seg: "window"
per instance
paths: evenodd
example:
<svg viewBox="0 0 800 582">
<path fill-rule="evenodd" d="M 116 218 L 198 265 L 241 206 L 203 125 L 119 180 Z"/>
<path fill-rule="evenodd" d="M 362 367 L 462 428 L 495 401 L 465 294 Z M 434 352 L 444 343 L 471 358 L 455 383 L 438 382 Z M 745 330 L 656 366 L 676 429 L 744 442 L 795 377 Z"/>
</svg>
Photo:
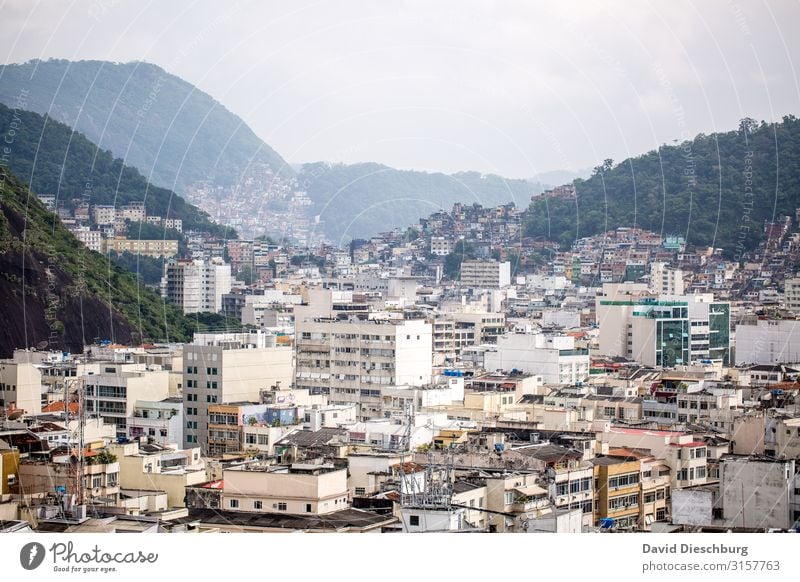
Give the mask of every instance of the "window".
<svg viewBox="0 0 800 582">
<path fill-rule="evenodd" d="M 508 505 L 513 503 L 514 495 L 513 491 L 506 491 L 505 494 L 505 504 Z"/>
<path fill-rule="evenodd" d="M 666 519 L 666 509 L 664 508 L 658 508 L 656 511 L 656 521 L 665 521 Z"/>
<path fill-rule="evenodd" d="M 246 444 L 256 444 L 257 440 L 255 434 L 247 434 L 245 438 Z"/>
<path fill-rule="evenodd" d="M 229 507 L 232 508 L 238 508 L 239 506 L 239 501 L 236 499 L 231 499 L 229 503 Z"/>
<path fill-rule="evenodd" d="M 261 445 L 268 445 L 268 435 L 258 435 L 258 444 Z"/>
<path fill-rule="evenodd" d="M 639 473 L 632 473 L 630 474 L 622 475 L 611 477 L 609 480 L 609 487 L 614 488 L 630 486 L 638 484 L 639 480 Z"/>
<path fill-rule="evenodd" d="M 636 507 L 638 506 L 638 494 L 633 494 L 629 495 L 624 495 L 617 497 L 610 498 L 608 501 L 608 507 L 609 511 L 616 511 L 622 509 Z"/>
<path fill-rule="evenodd" d="M 418 515 L 413 515 L 409 517 L 409 525 L 412 526 L 419 526 L 420 522 L 419 517 Z"/>
<path fill-rule="evenodd" d="M 287 504 L 284 502 L 281 502 L 277 503 L 277 509 L 280 511 L 286 511 L 287 509 Z"/>
<path fill-rule="evenodd" d="M 102 485 L 102 476 L 98 475 L 97 476 L 93 476 L 92 481 L 92 487 L 95 488 L 100 488 Z"/>
<path fill-rule="evenodd" d="M 306 504 L 305 506 L 305 510 L 308 514 L 309 513 L 312 511 L 312 505 L 310 504 Z"/>
<path fill-rule="evenodd" d="M 365 488 L 363 487 L 356 487 L 355 490 L 355 495 L 359 496 L 364 495 L 365 495 Z"/>
<path fill-rule="evenodd" d="M 260 500 L 256 500 L 258 501 L 254 501 L 253 504 L 254 509 L 262 509 L 263 505 L 262 501 Z"/>
</svg>

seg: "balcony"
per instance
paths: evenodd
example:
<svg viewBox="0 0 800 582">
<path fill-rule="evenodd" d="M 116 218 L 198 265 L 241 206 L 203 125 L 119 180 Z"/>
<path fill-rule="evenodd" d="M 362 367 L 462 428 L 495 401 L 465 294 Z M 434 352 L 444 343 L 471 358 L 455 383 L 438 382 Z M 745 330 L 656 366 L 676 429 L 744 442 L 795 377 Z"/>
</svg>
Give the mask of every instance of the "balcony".
<svg viewBox="0 0 800 582">
<path fill-rule="evenodd" d="M 540 510 L 550 507 L 550 500 L 546 497 L 526 497 L 522 496 L 514 499 L 514 501 L 510 507 L 510 511 L 513 513 L 524 513 L 532 511 Z"/>
</svg>

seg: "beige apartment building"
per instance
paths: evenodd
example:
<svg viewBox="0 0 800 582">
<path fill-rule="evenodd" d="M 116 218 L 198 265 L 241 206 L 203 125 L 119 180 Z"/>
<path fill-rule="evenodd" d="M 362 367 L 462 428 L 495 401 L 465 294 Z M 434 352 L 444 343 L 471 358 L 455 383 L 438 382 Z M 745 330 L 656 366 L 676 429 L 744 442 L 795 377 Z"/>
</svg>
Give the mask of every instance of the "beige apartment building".
<svg viewBox="0 0 800 582">
<path fill-rule="evenodd" d="M 160 258 L 162 257 L 171 258 L 177 255 L 178 251 L 178 240 L 144 239 L 113 238 L 104 240 L 103 249 L 106 253 L 111 251 L 119 253 L 128 252 L 133 254 L 146 256 L 154 258 Z"/>
<path fill-rule="evenodd" d="M 275 513 L 322 515 L 342 510 L 348 508 L 347 468 L 338 468 L 331 464 L 297 464 L 278 466 L 256 463 L 250 463 L 224 469 L 223 474 L 224 487 L 222 505 L 223 510 Z"/>
<path fill-rule="evenodd" d="M 185 424 L 184 431 L 184 448 L 199 446 L 206 452 L 209 440 L 209 406 L 237 402 L 260 402 L 262 392 L 279 385 L 289 386 L 292 379 L 293 352 L 289 346 L 276 346 L 275 337 L 258 332 L 253 333 L 195 334 L 194 341 L 184 346 L 183 395 Z"/>
</svg>

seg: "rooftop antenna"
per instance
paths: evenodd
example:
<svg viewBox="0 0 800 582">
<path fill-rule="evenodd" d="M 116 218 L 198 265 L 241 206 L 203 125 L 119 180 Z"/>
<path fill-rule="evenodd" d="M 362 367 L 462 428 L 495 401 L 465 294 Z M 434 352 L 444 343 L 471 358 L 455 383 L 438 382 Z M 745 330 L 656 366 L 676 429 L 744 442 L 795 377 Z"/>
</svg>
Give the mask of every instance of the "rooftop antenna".
<svg viewBox="0 0 800 582">
<path fill-rule="evenodd" d="M 72 510 L 82 516 L 82 511 L 78 508 L 84 505 L 85 498 L 84 475 L 85 456 L 84 452 L 85 442 L 84 432 L 85 424 L 85 404 L 84 383 L 82 377 L 78 377 L 70 380 L 65 380 L 65 414 L 68 414 L 68 400 L 70 392 L 69 387 L 70 383 L 77 386 L 78 409 L 77 413 L 78 429 L 78 447 L 75 462 L 70 464 L 71 477 L 74 479 L 74 488 L 75 508 Z"/>
</svg>

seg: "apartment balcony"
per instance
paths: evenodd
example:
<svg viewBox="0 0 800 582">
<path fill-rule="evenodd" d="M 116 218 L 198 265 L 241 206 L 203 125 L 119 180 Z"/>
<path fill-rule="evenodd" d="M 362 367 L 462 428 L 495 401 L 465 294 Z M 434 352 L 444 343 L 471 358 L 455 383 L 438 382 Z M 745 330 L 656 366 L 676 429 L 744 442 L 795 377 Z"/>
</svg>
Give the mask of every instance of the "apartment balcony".
<svg viewBox="0 0 800 582">
<path fill-rule="evenodd" d="M 526 513 L 532 511 L 542 510 L 550 507 L 550 503 L 549 499 L 545 497 L 546 498 L 530 498 L 532 499 L 516 498 L 510 507 L 510 511 L 513 513 Z"/>
</svg>

